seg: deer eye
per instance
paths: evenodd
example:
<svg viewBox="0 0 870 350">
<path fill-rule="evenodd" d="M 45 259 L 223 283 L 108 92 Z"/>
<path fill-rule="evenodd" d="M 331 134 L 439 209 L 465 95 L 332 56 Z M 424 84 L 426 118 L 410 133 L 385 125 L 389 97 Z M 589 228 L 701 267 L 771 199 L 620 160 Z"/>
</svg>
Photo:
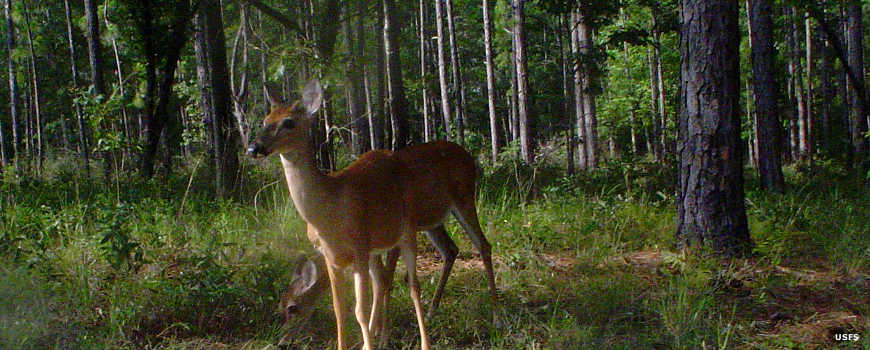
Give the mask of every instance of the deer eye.
<svg viewBox="0 0 870 350">
<path fill-rule="evenodd" d="M 295 127 L 295 123 L 294 120 L 287 118 L 288 119 L 284 119 L 280 124 L 280 128 L 283 129 L 291 129 Z"/>
</svg>

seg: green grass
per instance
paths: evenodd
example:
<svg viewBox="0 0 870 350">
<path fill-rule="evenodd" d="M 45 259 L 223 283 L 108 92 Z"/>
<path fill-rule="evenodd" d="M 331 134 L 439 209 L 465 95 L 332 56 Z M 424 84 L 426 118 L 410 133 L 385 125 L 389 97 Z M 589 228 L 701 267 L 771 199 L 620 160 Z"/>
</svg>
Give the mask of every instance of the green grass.
<svg viewBox="0 0 870 350">
<path fill-rule="evenodd" d="M 673 248 L 673 172 L 644 161 L 606 164 L 602 169 L 568 178 L 555 166 L 524 167 L 509 161 L 498 165 L 484 164 L 478 199 L 482 226 L 493 244 L 500 297 L 496 325 L 490 322 L 491 309 L 482 272 L 459 263 L 450 279 L 439 311 L 427 324 L 435 348 L 646 349 L 755 348 L 867 346 L 870 291 L 870 189 L 829 163 L 810 172 L 788 171 L 789 189 L 784 195 L 762 193 L 751 176 L 747 185 L 747 208 L 756 251 L 751 258 L 731 260 L 682 255 Z M 0 349 L 200 349 L 223 348 L 252 349 L 276 348 L 283 341 L 289 348 L 320 349 L 334 344 L 334 322 L 328 296 L 319 300 L 310 317 L 284 324 L 277 313 L 277 298 L 288 283 L 294 257 L 312 249 L 274 162 L 262 167 L 246 166 L 246 182 L 240 202 L 213 199 L 206 169 L 191 167 L 174 176 L 141 182 L 134 177 L 108 185 L 57 170 L 39 179 L 4 178 L 0 191 Z M 407 289 L 398 278 L 390 310 L 392 333 L 389 348 L 413 348 L 419 339 Z M 448 227 L 460 248 L 460 260 L 476 261 L 471 245 L 452 220 Z M 833 343 L 832 332 L 861 333 L 863 340 L 857 344 Z M 422 274 L 424 300 L 434 292 L 435 273 Z M 428 258 L 438 254 L 421 238 L 422 253 Z M 348 319 L 352 342 L 359 339 L 355 321 Z"/>
</svg>

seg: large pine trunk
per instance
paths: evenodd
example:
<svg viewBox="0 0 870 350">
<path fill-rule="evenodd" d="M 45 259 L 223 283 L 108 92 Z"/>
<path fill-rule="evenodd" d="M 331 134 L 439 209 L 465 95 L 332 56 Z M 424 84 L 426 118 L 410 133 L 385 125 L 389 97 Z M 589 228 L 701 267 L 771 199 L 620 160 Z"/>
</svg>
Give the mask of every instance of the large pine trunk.
<svg viewBox="0 0 870 350">
<path fill-rule="evenodd" d="M 775 73 L 774 58 L 775 52 L 773 40 L 774 30 L 772 21 L 770 0 L 754 0 L 750 2 L 749 14 L 751 51 L 753 82 L 753 94 L 755 102 L 756 135 L 758 170 L 762 188 L 782 193 L 784 184 L 779 150 L 781 130 L 781 125 L 778 115 L 778 89 Z"/>
<path fill-rule="evenodd" d="M 748 252 L 751 245 L 744 204 L 742 143 L 740 139 L 738 2 L 731 0 L 682 0 L 680 49 L 681 59 L 681 108 L 678 126 L 678 141 L 679 179 L 676 197 L 676 239 L 684 247 L 699 245 L 710 247 L 715 252 L 727 255 L 735 255 Z"/>
<path fill-rule="evenodd" d="M 850 125 L 852 145 L 854 154 L 854 163 L 859 169 L 863 168 L 862 163 L 867 162 L 867 141 L 864 135 L 867 131 L 866 96 L 863 96 L 865 88 L 857 88 L 865 86 L 863 59 L 863 30 L 861 1 L 851 0 L 847 8 L 848 28 L 846 35 L 848 43 L 848 64 L 854 73 L 854 81 L 850 82 L 851 94 Z"/>
</svg>

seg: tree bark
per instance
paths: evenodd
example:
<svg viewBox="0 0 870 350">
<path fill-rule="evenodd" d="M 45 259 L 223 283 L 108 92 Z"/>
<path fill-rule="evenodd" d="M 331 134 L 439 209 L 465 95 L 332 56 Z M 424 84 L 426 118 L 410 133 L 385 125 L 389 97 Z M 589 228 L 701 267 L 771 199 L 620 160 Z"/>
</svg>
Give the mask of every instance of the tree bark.
<svg viewBox="0 0 870 350">
<path fill-rule="evenodd" d="M 454 20 L 452 12 L 452 0 L 443 0 L 446 6 L 446 12 L 448 24 L 448 32 L 450 48 L 452 74 L 454 89 L 453 99 L 457 101 L 455 111 L 457 138 L 459 144 L 464 144 L 464 135 L 465 111 L 466 106 L 465 95 L 460 68 L 457 48 L 455 40 L 454 27 Z"/>
<path fill-rule="evenodd" d="M 82 166 L 85 172 L 87 178 L 90 174 L 89 170 L 90 168 L 89 164 L 90 156 L 87 125 L 84 120 L 80 105 L 74 101 L 73 103 L 77 119 L 79 146 L 79 150 L 83 161 Z M 67 29 L 67 36 L 70 59 L 70 65 L 72 77 L 71 80 L 74 92 L 78 90 L 77 80 L 78 76 L 75 50 L 70 11 L 69 0 L 64 0 Z"/>
<path fill-rule="evenodd" d="M 89 59 L 91 72 L 91 77 L 94 90 L 94 96 L 105 94 L 102 72 L 103 64 L 99 39 L 100 41 L 100 34 L 96 0 L 84 0 L 84 4 L 86 21 L 86 36 L 88 44 Z"/>
<path fill-rule="evenodd" d="M 571 23 L 565 20 L 564 15 L 559 15 L 559 29 L 556 34 L 558 41 L 560 56 L 560 68 L 562 75 L 562 100 L 563 98 L 562 111 L 565 125 L 564 125 L 566 137 L 566 164 L 568 175 L 575 175 L 574 146 L 574 137 L 573 128 L 574 124 L 572 107 L 573 105 L 573 94 L 569 80 L 573 80 L 573 75 L 569 74 L 569 69 L 568 60 L 566 56 L 566 45 L 564 37 L 565 33 L 571 34 L 570 28 Z M 492 113 L 494 116 L 494 109 Z"/>
<path fill-rule="evenodd" d="M 514 0 L 514 17 L 513 32 L 516 42 L 516 62 L 515 67 L 517 74 L 517 104 L 520 144 L 520 155 L 522 160 L 528 164 L 532 164 L 534 160 L 532 152 L 533 132 L 531 124 L 533 123 L 528 111 L 528 89 L 525 46 L 525 21 L 524 6 L 525 0 Z"/>
<path fill-rule="evenodd" d="M 42 127 L 40 98 L 39 95 L 39 85 L 37 75 L 36 58 L 33 47 L 32 33 L 30 27 L 30 13 L 27 7 L 27 2 L 23 2 L 24 7 L 23 10 L 25 17 L 25 25 L 28 43 L 28 50 L 30 58 L 31 88 L 31 93 L 33 104 L 33 111 L 35 119 L 36 142 L 37 160 L 37 169 L 41 171 L 44 159 L 44 151 Z"/>
<path fill-rule="evenodd" d="M 753 86 L 753 94 L 755 102 L 756 135 L 758 170 L 762 189 L 777 192 L 782 192 L 784 188 L 783 174 L 781 169 L 782 163 L 779 150 L 781 130 L 781 123 L 778 117 L 778 93 L 779 89 L 776 78 L 774 39 L 774 29 L 771 14 L 771 0 L 748 0 L 749 5 L 749 17 Z"/>
<path fill-rule="evenodd" d="M 650 89 L 650 108 L 652 116 L 651 121 L 652 130 L 650 137 L 653 140 L 648 142 L 650 150 L 649 151 L 653 153 L 656 160 L 662 160 L 663 156 L 662 147 L 660 141 L 660 135 L 662 131 L 661 118 L 659 114 L 658 103 L 659 98 L 657 84 L 657 67 L 655 63 L 651 46 L 647 47 L 647 57 L 649 69 Z"/>
<path fill-rule="evenodd" d="M 446 65 L 444 51 L 444 35 L 442 7 L 443 0 L 435 0 L 436 15 L 437 41 L 437 51 L 438 63 L 439 81 L 441 100 L 442 117 L 445 129 L 445 132 L 449 140 L 451 132 L 454 128 L 453 121 L 451 117 L 451 106 L 446 74 Z"/>
<path fill-rule="evenodd" d="M 593 169 L 597 167 L 597 119 L 595 107 L 595 103 L 592 88 L 592 74 L 589 59 L 584 59 L 585 64 L 581 65 L 582 79 L 581 88 L 583 92 L 582 96 L 583 100 L 583 114 L 585 130 L 585 138 L 584 143 L 586 150 L 586 168 Z M 591 30 L 583 13 L 578 13 L 576 26 L 578 35 L 579 52 L 581 56 L 588 57 L 592 52 L 592 37 Z"/>
<path fill-rule="evenodd" d="M 364 57 L 363 46 L 363 36 L 362 15 L 355 15 L 352 24 L 350 20 L 344 21 L 345 38 L 348 49 L 352 56 L 357 58 L 348 60 L 349 96 L 350 97 L 348 114 L 351 121 L 351 149 L 353 153 L 358 155 L 363 153 L 370 149 L 369 131 L 367 127 L 367 120 L 364 116 L 365 94 L 364 96 L 363 63 L 362 58 Z M 361 13 L 366 7 L 366 1 L 360 0 L 355 2 L 357 6 L 356 11 Z M 351 14 L 349 4 L 346 13 Z"/>
<path fill-rule="evenodd" d="M 6 27 L 6 38 L 8 79 L 10 98 L 9 102 L 12 136 L 12 145 L 13 151 L 12 156 L 16 171 L 21 173 L 20 161 L 21 155 L 19 152 L 19 144 L 20 140 L 19 133 L 18 109 L 19 99 L 17 87 L 15 61 L 13 56 L 13 52 L 15 48 L 15 41 L 14 22 L 12 16 L 12 0 L 6 0 L 4 4 Z"/>
<path fill-rule="evenodd" d="M 422 96 L 423 128 L 423 136 L 424 142 L 429 142 L 434 130 L 428 106 L 430 103 L 430 98 L 428 86 L 426 56 L 427 54 L 426 45 L 428 38 L 426 27 L 426 0 L 419 0 L 419 34 L 420 46 L 419 50 L 420 62 L 420 73 Z"/>
<path fill-rule="evenodd" d="M 663 77 L 663 73 L 660 48 L 661 48 L 660 31 L 659 31 L 657 18 L 659 14 L 655 9 L 651 9 L 652 19 L 652 62 L 655 66 L 655 86 L 653 87 L 656 91 L 657 97 L 656 101 L 657 103 L 657 111 L 656 116 L 659 127 L 656 131 L 657 143 L 657 160 L 663 160 L 665 154 L 671 151 L 668 146 L 666 129 L 667 127 L 667 117 L 665 109 L 665 98 Z"/>
<path fill-rule="evenodd" d="M 242 149 L 247 149 L 247 144 L 249 137 L 249 131 L 246 125 L 247 105 L 247 100 L 249 93 L 249 83 L 248 74 L 249 66 L 248 61 L 249 57 L 248 52 L 248 11 L 246 7 L 242 6 L 239 11 L 239 24 L 234 38 L 230 56 L 229 68 L 228 72 L 232 104 L 232 114 L 235 120 L 235 124 L 237 128 Z M 239 75 L 238 82 L 236 77 L 237 73 L 237 56 L 241 56 L 241 67 L 238 74 Z M 241 53 L 238 52 L 241 46 Z"/>
<path fill-rule="evenodd" d="M 397 21 L 395 13 L 395 7 L 394 0 L 383 0 L 384 22 L 384 40 L 386 64 L 388 77 L 388 89 L 390 112 L 392 116 L 392 149 L 397 150 L 406 147 L 408 143 L 408 114 L 403 82 L 402 77 L 402 68 L 399 54 L 400 50 L 400 42 L 398 39 L 398 29 L 400 25 Z"/>
<path fill-rule="evenodd" d="M 804 27 L 805 31 L 806 63 L 806 114 L 804 140 L 806 147 L 806 160 L 811 167 L 813 163 L 814 147 L 814 115 L 813 113 L 815 108 L 813 106 L 814 96 L 813 77 L 814 73 L 813 56 L 813 44 L 810 17 L 807 12 L 804 17 L 805 21 Z"/>
<path fill-rule="evenodd" d="M 572 28 L 571 35 L 571 45 L 573 57 L 574 85 L 575 111 L 575 116 L 577 132 L 580 141 L 577 145 L 579 165 L 579 169 L 587 169 L 588 157 L 586 145 L 587 140 L 584 113 L 584 101 L 583 78 L 578 30 L 577 24 L 579 15 L 576 11 L 572 11 L 571 16 L 571 24 Z"/>
<path fill-rule="evenodd" d="M 509 142 L 516 142 L 519 138 L 518 115 L 518 108 L 517 106 L 518 102 L 517 93 L 518 89 L 517 80 L 517 71 L 514 67 L 516 66 L 516 41 L 515 36 L 511 32 L 511 51 L 509 56 L 510 64 L 511 90 L 508 99 L 510 114 L 508 122 L 508 127 L 510 138 Z"/>
<path fill-rule="evenodd" d="M 850 124 L 852 145 L 854 154 L 854 164 L 859 169 L 863 169 L 863 163 L 869 162 L 866 156 L 867 148 L 867 140 L 864 136 L 868 129 L 866 117 L 865 103 L 866 99 L 864 85 L 865 87 L 863 53 L 863 41 L 862 2 L 857 0 L 851 0 L 847 7 L 848 29 L 846 34 L 848 43 L 848 64 L 854 73 L 855 78 L 851 83 L 852 96 Z"/>
<path fill-rule="evenodd" d="M 225 37 L 219 0 L 202 0 L 199 10 L 201 30 L 203 34 L 201 38 L 203 46 L 208 57 L 208 70 L 211 84 L 210 97 L 214 113 L 212 117 L 212 129 L 214 144 L 216 179 L 216 188 L 218 196 L 223 197 L 227 196 L 234 192 L 239 180 L 238 165 L 238 142 L 233 131 L 233 121 L 230 115 L 230 89 L 227 83 L 229 79 L 227 69 Z"/>
<path fill-rule="evenodd" d="M 831 79 L 831 75 L 833 71 L 832 62 L 832 55 L 829 41 L 826 34 L 822 33 L 821 64 L 819 71 L 819 79 L 821 86 L 821 91 L 822 97 L 820 103 L 820 115 L 821 133 L 816 135 L 820 142 L 821 152 L 828 152 L 830 149 L 831 130 L 830 126 L 831 110 L 831 101 L 833 101 L 835 94 Z"/>
<path fill-rule="evenodd" d="M 791 36 L 789 37 L 792 50 L 790 56 L 792 70 L 790 72 L 794 81 L 794 92 L 797 104 L 797 115 L 796 119 L 797 129 L 797 150 L 798 160 L 802 162 L 806 162 L 808 157 L 807 126 L 808 111 L 803 79 L 802 58 L 803 54 L 800 42 L 802 32 L 800 23 L 804 22 L 800 19 L 796 7 L 790 9 Z"/>
<path fill-rule="evenodd" d="M 498 124 L 495 106 L 495 98 L 496 94 L 495 90 L 494 75 L 493 52 L 491 42 L 491 25 L 488 0 L 482 0 L 484 35 L 486 74 L 487 72 L 487 98 L 491 138 L 491 157 L 493 162 L 496 162 L 498 158 L 499 140 L 497 122 Z"/>
<path fill-rule="evenodd" d="M 730 0 L 681 0 L 680 20 L 681 24 L 680 49 L 681 58 L 680 85 L 681 106 L 678 130 L 679 181 L 676 196 L 676 238 L 680 245 L 687 247 L 698 244 L 708 246 L 715 252 L 727 255 L 747 254 L 751 246 L 744 203 L 742 143 L 740 139 L 738 2 Z"/>
</svg>

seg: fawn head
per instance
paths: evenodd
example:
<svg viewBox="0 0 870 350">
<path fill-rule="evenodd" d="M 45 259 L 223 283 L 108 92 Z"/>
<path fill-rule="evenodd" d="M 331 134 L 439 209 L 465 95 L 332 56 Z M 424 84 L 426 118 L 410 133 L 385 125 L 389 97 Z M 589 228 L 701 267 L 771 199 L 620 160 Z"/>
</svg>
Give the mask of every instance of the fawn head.
<svg viewBox="0 0 870 350">
<path fill-rule="evenodd" d="M 271 106 L 271 112 L 264 118 L 263 126 L 247 150 L 247 155 L 256 158 L 263 158 L 276 153 L 280 154 L 304 147 L 309 137 L 310 123 L 315 113 L 319 110 L 322 100 L 322 89 L 319 82 L 315 79 L 308 82 L 303 90 L 301 100 L 290 104 L 285 103 L 273 93 L 267 91 Z"/>
<path fill-rule="evenodd" d="M 326 272 L 325 259 L 322 254 L 316 254 L 315 256 L 309 257 L 302 256 L 298 258 L 291 281 L 288 287 L 281 296 L 279 305 L 280 311 L 286 322 L 292 317 L 305 313 L 316 300 L 317 297 L 323 293 L 329 284 L 328 275 Z"/>
</svg>

